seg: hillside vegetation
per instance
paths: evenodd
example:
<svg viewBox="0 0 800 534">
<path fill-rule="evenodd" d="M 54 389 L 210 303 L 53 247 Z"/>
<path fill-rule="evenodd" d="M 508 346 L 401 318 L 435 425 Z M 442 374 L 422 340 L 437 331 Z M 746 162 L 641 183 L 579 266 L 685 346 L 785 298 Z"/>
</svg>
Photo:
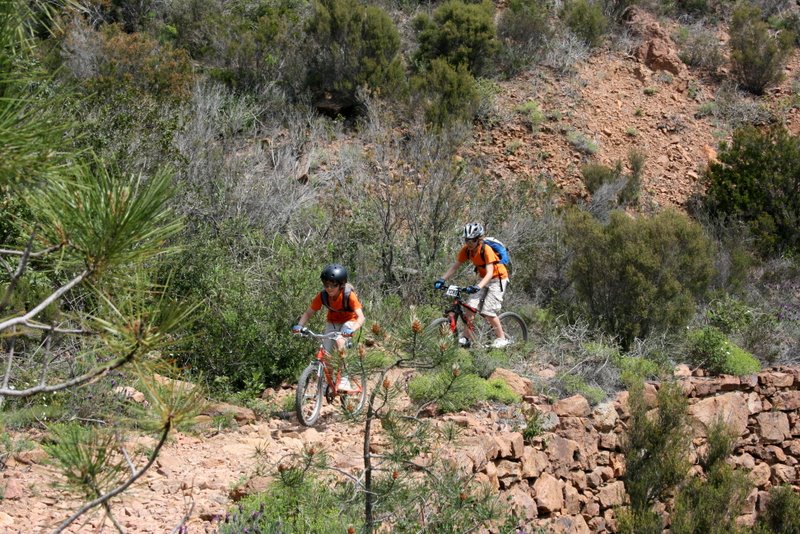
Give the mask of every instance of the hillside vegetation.
<svg viewBox="0 0 800 534">
<path fill-rule="evenodd" d="M 196 412 L 200 393 L 152 381 L 155 372 L 198 383 L 213 398 L 236 401 L 267 413 L 278 409 L 259 398 L 264 389 L 295 380 L 309 358 L 309 346 L 288 332 L 319 288 L 319 271 L 330 261 L 348 266 L 368 320 L 358 340 L 378 367 L 407 360 L 432 371 L 411 385 L 417 408 L 432 403 L 458 410 L 487 398 L 515 402 L 501 386 L 484 380 L 499 366 L 530 375 L 548 367 L 541 391 L 554 396 L 578 392 L 596 401 L 634 381 L 670 375 L 678 362 L 726 374 L 749 374 L 766 365 L 799 363 L 800 353 L 800 8 L 789 0 L 528 0 L 416 3 L 405 0 L 118 0 L 0 1 L 0 301 L 3 348 L 0 412 L 7 430 L 49 426 L 57 443 L 113 444 L 120 437 L 97 422 L 121 421 L 166 435 Z M 445 304 L 431 285 L 453 260 L 465 221 L 481 221 L 511 249 L 514 269 L 505 308 L 522 314 L 532 333 L 528 344 L 503 351 L 463 351 L 447 346 L 422 362 L 405 341 L 438 315 Z M 88 502 L 133 478 L 121 458 L 99 458 L 117 472 L 110 479 L 74 476 Z M 122 402 L 119 387 L 132 384 L 148 392 L 152 418 L 146 419 Z M 53 452 L 68 470 L 82 455 L 78 448 Z M 141 454 L 147 469 L 161 445 Z M 18 445 L 2 443 L 0 460 Z M 461 285 L 472 283 L 472 273 L 464 268 Z"/>
</svg>

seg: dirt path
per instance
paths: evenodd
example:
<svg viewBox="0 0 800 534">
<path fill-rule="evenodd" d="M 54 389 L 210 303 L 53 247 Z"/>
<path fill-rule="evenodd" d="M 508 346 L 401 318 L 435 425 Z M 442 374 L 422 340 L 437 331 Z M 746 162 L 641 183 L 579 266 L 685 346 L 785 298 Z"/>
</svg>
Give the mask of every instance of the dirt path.
<svg viewBox="0 0 800 534">
<path fill-rule="evenodd" d="M 121 498 L 113 501 L 115 516 L 129 534 L 171 532 L 182 520 L 193 502 L 194 508 L 187 524 L 189 533 L 215 532 L 217 523 L 213 518 L 223 516 L 232 505 L 231 490 L 253 476 L 260 466 L 268 468 L 286 455 L 301 450 L 304 444 L 324 443 L 333 464 L 344 469 L 358 467 L 362 432 L 360 426 L 344 423 L 332 408 L 328 408 L 315 428 L 301 427 L 295 420 L 269 419 L 216 433 L 198 434 L 174 433 L 162 451 L 155 465 Z M 0 502 L 0 534 L 26 534 L 50 532 L 80 506 L 80 501 L 56 485 L 62 479 L 55 468 L 47 464 L 47 454 L 39 448 L 21 453 L 9 460 L 5 471 L 0 472 L 0 488 L 5 488 L 5 496 Z M 102 513 L 90 513 L 73 524 L 66 532 L 116 532 L 112 525 L 103 523 Z M 151 437 L 142 437 L 137 442 L 145 447 L 152 447 L 156 443 Z"/>
</svg>

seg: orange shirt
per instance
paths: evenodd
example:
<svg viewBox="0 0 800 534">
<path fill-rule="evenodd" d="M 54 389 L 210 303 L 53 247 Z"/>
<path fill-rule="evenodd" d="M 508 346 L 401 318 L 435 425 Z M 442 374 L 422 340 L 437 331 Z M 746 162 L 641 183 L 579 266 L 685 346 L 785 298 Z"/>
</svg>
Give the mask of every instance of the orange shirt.
<svg viewBox="0 0 800 534">
<path fill-rule="evenodd" d="M 349 306 L 351 311 L 342 311 L 344 307 L 343 303 L 344 293 L 344 288 L 342 288 L 338 295 L 328 301 L 329 307 L 326 320 L 331 323 L 343 323 L 358 319 L 355 310 L 363 308 L 354 290 L 351 290 L 349 296 Z M 323 305 L 321 293 L 317 293 L 310 305 L 311 309 L 318 311 L 322 309 Z"/>
<path fill-rule="evenodd" d="M 478 274 L 482 279 L 486 274 L 486 264 L 494 264 L 493 278 L 508 279 L 508 272 L 505 266 L 500 263 L 500 259 L 491 247 L 485 243 L 481 243 L 480 247 L 476 248 L 474 253 L 470 254 L 470 252 L 466 245 L 462 247 L 457 256 L 457 259 L 461 264 L 470 259 L 477 269 Z"/>
</svg>

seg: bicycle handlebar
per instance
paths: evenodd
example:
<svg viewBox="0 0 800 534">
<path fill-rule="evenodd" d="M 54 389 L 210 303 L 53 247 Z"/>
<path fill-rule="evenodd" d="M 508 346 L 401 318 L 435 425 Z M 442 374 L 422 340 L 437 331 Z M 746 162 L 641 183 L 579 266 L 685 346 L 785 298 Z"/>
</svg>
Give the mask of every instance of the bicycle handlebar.
<svg viewBox="0 0 800 534">
<path fill-rule="evenodd" d="M 319 339 L 335 339 L 339 337 L 352 337 L 337 331 L 325 333 L 316 333 L 307 328 L 303 327 L 297 334 L 303 337 L 311 337 Z"/>
</svg>

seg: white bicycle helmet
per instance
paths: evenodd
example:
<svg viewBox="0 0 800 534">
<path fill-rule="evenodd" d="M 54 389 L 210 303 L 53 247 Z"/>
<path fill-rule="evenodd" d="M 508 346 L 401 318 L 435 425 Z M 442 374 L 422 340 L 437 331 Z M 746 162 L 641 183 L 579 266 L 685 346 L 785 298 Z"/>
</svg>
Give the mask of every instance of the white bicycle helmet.
<svg viewBox="0 0 800 534">
<path fill-rule="evenodd" d="M 485 233 L 484 226 L 480 223 L 476 222 L 472 222 L 465 225 L 463 232 L 463 239 L 474 239 L 482 237 Z"/>
</svg>

